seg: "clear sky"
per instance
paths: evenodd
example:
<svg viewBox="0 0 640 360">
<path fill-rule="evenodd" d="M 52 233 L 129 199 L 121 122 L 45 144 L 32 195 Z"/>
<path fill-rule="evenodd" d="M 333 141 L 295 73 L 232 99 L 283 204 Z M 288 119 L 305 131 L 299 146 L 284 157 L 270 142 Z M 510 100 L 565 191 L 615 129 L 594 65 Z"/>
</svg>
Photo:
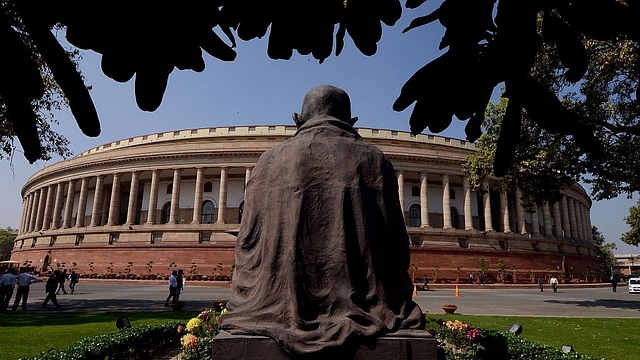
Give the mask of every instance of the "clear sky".
<svg viewBox="0 0 640 360">
<path fill-rule="evenodd" d="M 237 55 L 236 61 L 225 63 L 205 54 L 206 68 L 202 73 L 175 70 L 171 75 L 162 105 L 152 114 L 138 109 L 134 95 L 134 79 L 122 85 L 104 76 L 100 69 L 100 55 L 89 51 L 84 51 L 80 66 L 87 83 L 93 86 L 92 94 L 102 125 L 102 134 L 96 138 L 88 138 L 81 133 L 68 110 L 61 111 L 56 117 L 60 124 L 52 129 L 63 134 L 71 141 L 70 148 L 74 154 L 108 142 L 139 135 L 181 129 L 222 126 L 268 124 L 293 124 L 291 113 L 300 111 L 303 96 L 309 89 L 322 84 L 330 84 L 346 89 L 352 100 L 352 114 L 360 118 L 356 126 L 409 131 L 408 120 L 411 108 L 400 113 L 392 111 L 392 105 L 405 81 L 417 70 L 440 54 L 438 46 L 444 30 L 438 22 L 401 34 L 402 29 L 414 18 L 432 11 L 439 2 L 428 2 L 416 10 L 404 10 L 402 17 L 393 28 L 383 26 L 383 36 L 376 55 L 368 58 L 357 51 L 349 37 L 345 37 L 345 47 L 341 55 L 328 58 L 321 64 L 310 56 L 294 55 L 291 60 L 271 60 L 266 56 L 267 38 L 245 42 L 238 39 Z M 50 164 L 40 161 L 30 166 L 21 154 L 17 154 L 13 162 L 13 171 L 7 161 L 0 162 L 0 184 L 3 190 L 0 205 L 0 227 L 18 228 L 22 207 L 20 191 L 27 179 L 36 171 Z M 594 202 L 592 209 L 592 223 L 605 235 L 606 241 L 618 244 L 615 253 L 640 253 L 640 249 L 622 244 L 619 240 L 621 234 L 629 229 L 623 219 L 631 205 L 635 205 L 638 197 L 629 200 L 624 197 L 604 202 Z M 466 137 L 463 130 L 466 123 L 454 119 L 453 125 L 439 135 L 460 138 Z"/>
</svg>

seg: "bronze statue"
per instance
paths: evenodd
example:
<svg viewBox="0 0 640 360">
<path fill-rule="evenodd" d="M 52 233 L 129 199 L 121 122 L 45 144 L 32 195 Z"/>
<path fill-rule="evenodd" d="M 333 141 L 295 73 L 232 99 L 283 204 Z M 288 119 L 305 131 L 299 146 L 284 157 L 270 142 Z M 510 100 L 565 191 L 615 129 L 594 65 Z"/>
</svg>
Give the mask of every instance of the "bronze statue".
<svg viewBox="0 0 640 360">
<path fill-rule="evenodd" d="M 412 301 L 412 285 L 408 272 L 410 259 L 408 238 L 398 196 L 398 184 L 393 167 L 380 149 L 366 143 L 352 126 L 358 118 L 351 118 L 350 100 L 346 92 L 333 86 L 323 85 L 310 90 L 305 96 L 301 114 L 292 114 L 298 130 L 292 138 L 264 153 L 257 162 L 247 186 L 245 208 L 236 248 L 236 266 L 233 277 L 234 288 L 228 306 L 228 312 L 221 316 L 221 328 L 233 334 L 256 334 L 269 336 L 291 355 L 312 354 L 344 345 L 363 343 L 369 339 L 400 330 L 422 328 L 423 315 L 419 306 Z"/>
</svg>

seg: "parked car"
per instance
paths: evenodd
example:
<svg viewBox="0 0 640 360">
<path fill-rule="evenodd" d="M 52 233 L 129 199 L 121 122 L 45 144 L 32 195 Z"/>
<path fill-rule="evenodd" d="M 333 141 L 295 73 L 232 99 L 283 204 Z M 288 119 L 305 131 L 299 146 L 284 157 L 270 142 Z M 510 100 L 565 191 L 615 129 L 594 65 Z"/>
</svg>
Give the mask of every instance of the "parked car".
<svg viewBox="0 0 640 360">
<path fill-rule="evenodd" d="M 640 277 L 630 277 L 628 283 L 628 289 L 629 293 L 640 293 Z"/>
</svg>

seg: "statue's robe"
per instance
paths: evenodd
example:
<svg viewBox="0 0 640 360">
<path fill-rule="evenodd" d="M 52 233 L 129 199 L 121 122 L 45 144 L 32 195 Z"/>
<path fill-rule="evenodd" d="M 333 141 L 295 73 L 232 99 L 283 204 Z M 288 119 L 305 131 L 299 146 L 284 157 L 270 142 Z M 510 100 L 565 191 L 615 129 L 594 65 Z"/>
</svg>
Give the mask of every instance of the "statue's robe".
<svg viewBox="0 0 640 360">
<path fill-rule="evenodd" d="M 413 286 L 408 273 L 410 259 L 408 238 L 398 195 L 398 185 L 393 166 L 379 149 L 366 143 L 350 125 L 331 117 L 317 117 L 306 122 L 292 138 L 264 153 L 257 162 L 247 185 L 244 211 L 236 248 L 236 265 L 232 280 L 234 287 L 228 306 L 228 313 L 221 316 L 221 328 L 233 334 L 261 334 L 272 338 L 283 348 L 291 354 L 308 354 L 403 329 L 418 329 L 421 323 L 422 311 L 412 300 Z"/>
</svg>

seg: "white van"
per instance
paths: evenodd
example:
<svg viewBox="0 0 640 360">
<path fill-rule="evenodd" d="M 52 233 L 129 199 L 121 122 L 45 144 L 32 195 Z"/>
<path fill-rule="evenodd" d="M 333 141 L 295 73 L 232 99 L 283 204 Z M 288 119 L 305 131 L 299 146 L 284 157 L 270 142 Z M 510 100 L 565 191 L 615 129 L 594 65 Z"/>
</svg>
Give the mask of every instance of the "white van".
<svg viewBox="0 0 640 360">
<path fill-rule="evenodd" d="M 628 289 L 629 293 L 640 293 L 640 277 L 631 277 L 633 278 L 629 278 L 628 285 Z"/>
</svg>

